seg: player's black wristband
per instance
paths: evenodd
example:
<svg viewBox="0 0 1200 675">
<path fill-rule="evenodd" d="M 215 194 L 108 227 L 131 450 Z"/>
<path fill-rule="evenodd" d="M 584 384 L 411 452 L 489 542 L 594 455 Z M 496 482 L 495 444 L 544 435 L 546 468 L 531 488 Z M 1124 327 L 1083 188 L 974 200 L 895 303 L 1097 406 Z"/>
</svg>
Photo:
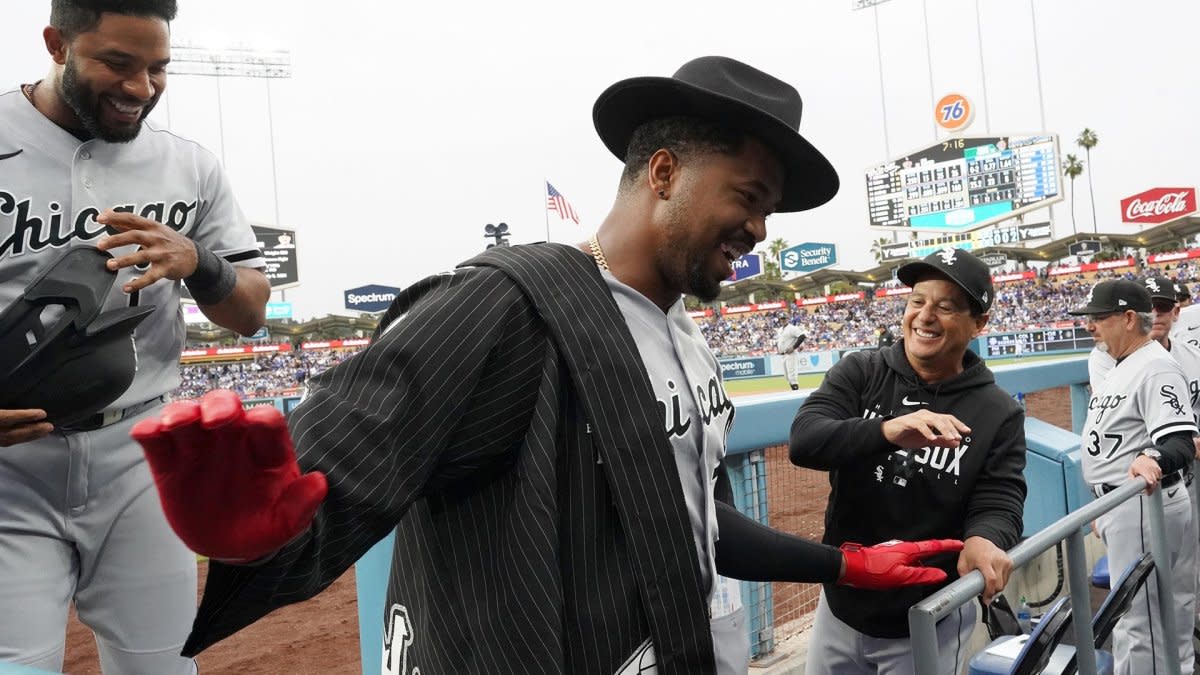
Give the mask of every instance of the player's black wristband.
<svg viewBox="0 0 1200 675">
<path fill-rule="evenodd" d="M 193 240 L 198 260 L 195 272 L 184 280 L 194 300 L 201 305 L 215 305 L 227 298 L 233 291 L 237 282 L 237 275 L 233 265 Z"/>
</svg>

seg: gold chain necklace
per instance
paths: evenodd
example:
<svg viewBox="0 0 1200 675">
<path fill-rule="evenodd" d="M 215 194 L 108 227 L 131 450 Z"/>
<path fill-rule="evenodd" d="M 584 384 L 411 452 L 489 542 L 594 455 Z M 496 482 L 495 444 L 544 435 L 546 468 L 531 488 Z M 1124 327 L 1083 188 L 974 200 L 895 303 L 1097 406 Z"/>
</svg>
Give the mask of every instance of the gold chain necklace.
<svg viewBox="0 0 1200 675">
<path fill-rule="evenodd" d="M 598 241 L 598 235 L 594 234 L 589 241 L 589 245 L 593 259 L 602 270 L 611 271 L 603 250 L 602 250 Z"/>
</svg>

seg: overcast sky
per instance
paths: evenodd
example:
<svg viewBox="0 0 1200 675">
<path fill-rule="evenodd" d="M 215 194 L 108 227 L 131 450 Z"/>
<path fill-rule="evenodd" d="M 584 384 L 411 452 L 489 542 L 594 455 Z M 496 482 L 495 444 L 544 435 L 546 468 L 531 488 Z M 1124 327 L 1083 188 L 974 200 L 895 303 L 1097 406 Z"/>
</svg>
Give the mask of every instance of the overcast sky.
<svg viewBox="0 0 1200 675">
<path fill-rule="evenodd" d="M 220 80 L 204 77 L 174 76 L 154 119 L 222 156 L 241 204 L 251 221 L 296 229 L 302 284 L 286 292 L 298 318 L 344 312 L 342 290 L 366 284 L 404 286 L 482 251 L 484 224 L 507 222 L 517 243 L 547 239 L 543 180 L 549 179 L 580 213 L 584 224 L 549 222 L 552 241 L 583 241 L 608 212 L 621 166 L 602 146 L 591 125 L 591 104 L 605 87 L 628 76 L 670 75 L 682 62 L 704 54 L 730 55 L 791 82 L 805 99 L 802 133 L 829 157 L 842 177 L 842 190 L 831 203 L 808 213 L 773 216 L 768 225 L 769 240 L 836 242 L 842 268 L 872 268 L 869 243 L 880 234 L 867 229 L 864 169 L 935 141 L 932 104 L 946 92 L 965 93 L 978 107 L 970 135 L 1033 133 L 1043 129 L 1060 135 L 1063 153 L 1078 151 L 1073 141 L 1084 126 L 1100 135 L 1091 166 L 1100 231 L 1132 232 L 1120 222 L 1119 199 L 1155 186 L 1196 186 L 1200 84 L 1194 49 L 1200 6 L 1195 0 L 1097 0 L 978 0 L 892 0 L 872 9 L 852 12 L 850 0 L 631 2 L 409 3 L 359 0 L 319 3 L 273 0 L 181 0 L 174 38 L 212 46 L 234 43 L 291 50 L 294 77 L 271 82 L 269 116 L 265 80 Z M 40 36 L 49 12 L 49 0 L 2 0 L 0 77 L 4 87 L 39 79 L 50 67 Z M 1085 175 L 1080 179 L 1076 218 L 1082 231 L 1093 223 Z M 1053 210 L 1059 235 L 1071 233 L 1066 201 Z M 273 126 L 278 194 L 272 188 L 271 131 Z M 1039 97 L 1034 20 L 1042 86 Z"/>
</svg>

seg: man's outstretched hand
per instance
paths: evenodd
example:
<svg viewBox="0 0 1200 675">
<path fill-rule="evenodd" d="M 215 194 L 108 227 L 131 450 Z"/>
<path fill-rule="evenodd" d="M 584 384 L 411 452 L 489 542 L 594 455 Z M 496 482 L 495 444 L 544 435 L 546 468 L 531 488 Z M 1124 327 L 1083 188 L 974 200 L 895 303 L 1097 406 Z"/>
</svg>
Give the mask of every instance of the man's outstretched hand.
<svg viewBox="0 0 1200 675">
<path fill-rule="evenodd" d="M 258 406 L 245 411 L 236 393 L 216 389 L 200 399 L 168 403 L 160 417 L 141 420 L 130 435 L 143 446 L 168 522 L 182 541 L 196 552 L 222 561 L 250 561 L 274 552 L 309 527 L 316 511 L 328 492 L 324 474 L 316 471 L 301 475 L 284 417 L 274 406 Z"/>
<path fill-rule="evenodd" d="M 837 583 L 862 589 L 881 590 L 914 585 L 937 584 L 947 580 L 947 574 L 941 569 L 921 566 L 921 562 L 927 558 L 945 553 L 957 553 L 963 549 L 963 541 L 946 539 L 908 542 L 894 540 L 867 547 L 852 543 L 843 544 L 844 572 Z"/>
</svg>

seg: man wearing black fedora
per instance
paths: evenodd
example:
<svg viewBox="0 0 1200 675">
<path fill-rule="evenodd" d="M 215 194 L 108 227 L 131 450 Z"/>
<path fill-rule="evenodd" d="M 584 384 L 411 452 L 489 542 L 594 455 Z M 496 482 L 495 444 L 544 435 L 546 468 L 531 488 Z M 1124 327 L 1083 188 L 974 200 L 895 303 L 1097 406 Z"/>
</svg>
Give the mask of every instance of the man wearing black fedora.
<svg viewBox="0 0 1200 675">
<path fill-rule="evenodd" d="M 286 420 L 272 408 L 244 411 L 233 392 L 212 392 L 199 402 L 178 402 L 134 431 L 146 450 L 169 521 L 185 543 L 214 559 L 187 653 L 194 654 L 278 607 L 316 595 L 389 531 L 396 535 L 387 595 L 382 662 L 390 673 L 744 673 L 748 659 L 744 626 L 718 624 L 741 603 L 721 578 L 839 582 L 872 588 L 939 582 L 945 573 L 918 565 L 925 556 L 961 548 L 960 541 L 930 541 L 838 550 L 768 529 L 736 512 L 722 464 L 733 411 L 717 362 L 683 307 L 684 292 L 712 300 L 735 260 L 765 238 L 768 214 L 816 207 L 834 196 L 839 182 L 830 164 L 799 133 L 801 97 L 784 82 L 729 58 L 707 57 L 689 62 L 671 78 L 634 78 L 609 87 L 595 104 L 594 122 L 602 140 L 625 164 L 613 209 L 587 244 L 499 247 L 403 291 L 382 319 L 375 340 L 361 354 L 311 380 L 308 397 Z"/>
<path fill-rule="evenodd" d="M 931 560 L 929 565 L 962 576 L 978 569 L 984 580 L 983 600 L 987 602 L 1005 586 L 1013 563 L 1005 551 L 1015 545 L 1022 534 L 1026 452 L 1023 409 L 998 385 L 984 361 L 967 347 L 986 325 L 995 295 L 988 266 L 968 251 L 948 247 L 900 267 L 897 278 L 911 288 L 901 321 L 902 337 L 889 348 L 853 353 L 839 361 L 797 412 L 790 434 L 790 458 L 797 465 L 830 472 L 831 492 L 825 518 L 824 543 L 837 546 L 849 541 L 871 545 L 891 538 L 962 538 L 965 547 L 959 554 Z M 884 592 L 826 584 L 818 605 L 807 663 L 809 675 L 889 674 L 913 674 L 907 610 L 937 589 L 933 586 Z M 967 602 L 937 624 L 939 673 L 961 673 L 976 620 L 975 605 Z"/>
</svg>

